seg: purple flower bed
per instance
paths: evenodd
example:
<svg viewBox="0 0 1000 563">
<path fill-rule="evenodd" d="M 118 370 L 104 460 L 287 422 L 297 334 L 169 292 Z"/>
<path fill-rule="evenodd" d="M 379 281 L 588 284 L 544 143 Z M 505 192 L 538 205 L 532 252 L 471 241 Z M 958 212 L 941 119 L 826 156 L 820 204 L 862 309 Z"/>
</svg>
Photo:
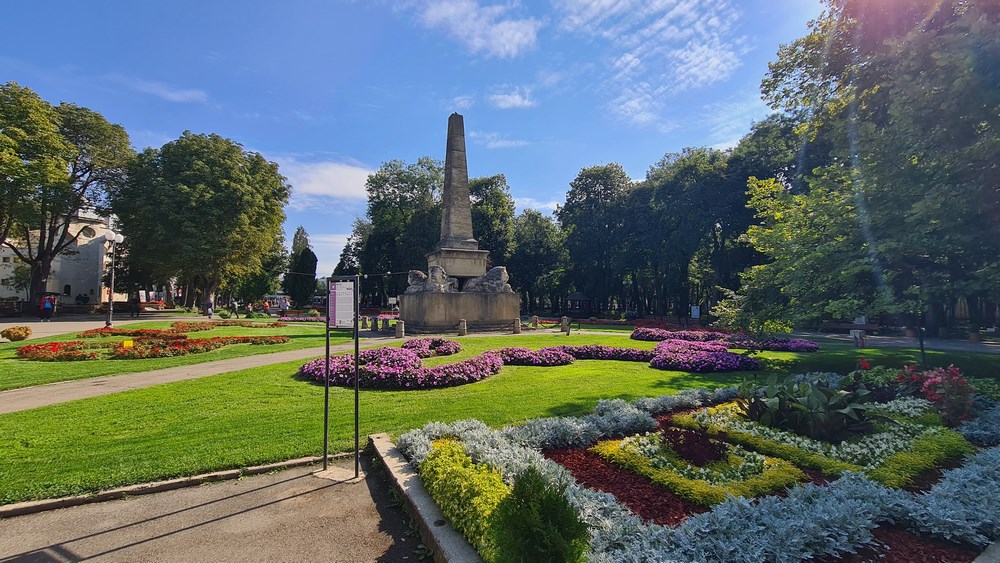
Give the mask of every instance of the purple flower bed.
<svg viewBox="0 0 1000 563">
<path fill-rule="evenodd" d="M 583 360 L 612 360 L 646 362 L 650 361 L 655 355 L 653 351 L 629 348 L 615 347 L 600 345 L 587 345 L 583 346 L 560 346 L 552 348 L 566 353 L 576 359 Z"/>
<path fill-rule="evenodd" d="M 424 389 L 459 385 L 480 380 L 499 372 L 503 365 L 499 355 L 489 352 L 457 363 L 429 368 L 423 367 L 421 358 L 414 351 L 390 347 L 362 350 L 359 355 L 359 378 L 360 386 L 367 389 Z M 353 353 L 330 357 L 330 385 L 352 387 L 354 383 L 354 368 Z M 324 359 L 320 358 L 304 364 L 299 370 L 302 375 L 322 383 L 324 376 Z"/>
<path fill-rule="evenodd" d="M 427 358 L 436 355 L 440 356 L 451 355 L 457 353 L 462 349 L 461 345 L 457 341 L 438 338 L 419 338 L 406 341 L 401 348 L 413 351 L 421 358 Z"/>
<path fill-rule="evenodd" d="M 759 362 L 751 357 L 729 352 L 687 351 L 679 351 L 677 352 L 664 352 L 659 354 L 650 361 L 650 366 L 657 369 L 666 370 L 696 372 L 702 373 L 709 372 L 742 371 L 749 371 L 762 369 Z"/>
<path fill-rule="evenodd" d="M 309 316 L 283 316 L 276 319 L 280 322 L 319 322 L 326 323 L 326 317 L 324 316 L 315 317 Z"/>
<path fill-rule="evenodd" d="M 631 334 L 631 339 L 647 341 L 682 340 L 700 342 L 705 342 L 723 340 L 731 336 L 724 333 L 712 331 L 674 331 L 654 328 L 638 327 Z"/>
<path fill-rule="evenodd" d="M 738 348 L 774 351 L 799 352 L 809 353 L 819 351 L 819 346 L 815 343 L 804 339 L 786 338 L 770 338 L 761 340 L 744 337 L 731 337 L 728 341 L 730 346 Z"/>
<path fill-rule="evenodd" d="M 724 352 L 728 351 L 726 344 L 722 341 L 704 342 L 668 339 L 661 342 L 654 347 L 653 351 L 655 355 L 667 352 L 687 352 L 691 351 L 714 352 Z"/>
<path fill-rule="evenodd" d="M 555 366 L 571 364 L 575 358 L 569 354 L 556 348 L 545 348 L 535 351 L 522 347 L 508 347 L 496 351 L 505 365 L 540 366 Z"/>
</svg>

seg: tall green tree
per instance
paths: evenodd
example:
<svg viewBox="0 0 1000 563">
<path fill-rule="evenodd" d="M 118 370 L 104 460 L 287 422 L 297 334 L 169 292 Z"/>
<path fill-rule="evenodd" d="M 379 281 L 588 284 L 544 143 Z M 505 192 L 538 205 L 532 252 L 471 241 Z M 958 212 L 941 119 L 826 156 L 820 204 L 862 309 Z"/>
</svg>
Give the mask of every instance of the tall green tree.
<svg viewBox="0 0 1000 563">
<path fill-rule="evenodd" d="M 0 85 L 0 245 L 4 244 L 11 233 L 20 233 L 19 223 L 28 224 L 32 213 L 38 213 L 31 204 L 38 200 L 38 192 L 64 180 L 74 149 L 62 135 L 59 129 L 59 114 L 52 106 L 40 98 L 36 93 L 13 82 Z"/>
<path fill-rule="evenodd" d="M 280 234 L 290 187 L 278 171 L 278 166 L 257 153 L 244 150 L 240 144 L 214 134 L 208 135 L 185 132 L 182 136 L 158 149 L 148 149 L 139 156 L 129 175 L 129 180 L 113 193 L 113 208 L 121 223 L 121 230 L 140 252 L 130 252 L 129 259 L 141 264 L 145 270 L 190 280 L 205 297 L 213 298 L 223 281 L 261 271 L 263 258 L 269 254 Z"/>
<path fill-rule="evenodd" d="M 564 238 L 556 223 L 552 218 L 532 209 L 526 209 L 513 221 L 515 242 L 513 251 L 506 263 L 510 273 L 512 285 L 517 287 L 522 296 L 522 306 L 529 312 L 540 312 L 543 299 L 560 289 L 567 256 L 564 246 Z"/>
<path fill-rule="evenodd" d="M 110 123 L 95 111 L 66 102 L 46 111 L 44 102 L 15 85 L 7 85 L 6 89 L 14 98 L 26 103 L 24 116 L 29 127 L 40 126 L 42 117 L 52 119 L 65 152 L 55 154 L 38 151 L 60 148 L 60 144 L 51 135 L 51 126 L 41 128 L 36 150 L 27 151 L 40 159 L 37 167 L 26 162 L 27 176 L 38 182 L 27 194 L 20 188 L 16 214 L 18 218 L 12 233 L 17 243 L 5 242 L 31 269 L 30 293 L 34 296 L 42 291 L 50 274 L 53 260 L 74 246 L 84 227 L 73 228 L 72 224 L 81 212 L 104 217 L 108 212 L 108 191 L 124 181 L 128 164 L 135 156 L 124 127 Z M 65 166 L 57 178 L 54 173 L 54 166 L 62 161 Z"/>
<path fill-rule="evenodd" d="M 293 257 L 289 272 L 287 273 L 283 282 L 283 286 L 295 305 L 301 308 L 309 305 L 317 287 L 316 271 L 318 260 L 312 250 L 307 247 Z"/>
<path fill-rule="evenodd" d="M 291 254 L 294 256 L 299 254 L 303 250 L 307 248 L 311 248 L 308 237 L 308 233 L 302 225 L 297 227 L 292 239 Z"/>
<path fill-rule="evenodd" d="M 491 177 L 476 178 L 469 180 L 473 232 L 481 250 L 489 250 L 491 263 L 495 265 L 507 264 L 514 246 L 514 229 L 515 205 L 504 175 L 499 174 Z"/>
<path fill-rule="evenodd" d="M 625 218 L 622 212 L 625 197 L 632 188 L 632 181 L 619 163 L 612 163 L 607 165 L 584 168 L 570 184 L 565 203 L 556 213 L 566 237 L 566 246 L 569 253 L 570 278 L 575 287 L 593 299 L 600 310 L 606 310 L 616 298 L 620 302 L 622 293 L 622 273 L 619 264 L 620 255 L 618 249 L 622 239 Z"/>
</svg>

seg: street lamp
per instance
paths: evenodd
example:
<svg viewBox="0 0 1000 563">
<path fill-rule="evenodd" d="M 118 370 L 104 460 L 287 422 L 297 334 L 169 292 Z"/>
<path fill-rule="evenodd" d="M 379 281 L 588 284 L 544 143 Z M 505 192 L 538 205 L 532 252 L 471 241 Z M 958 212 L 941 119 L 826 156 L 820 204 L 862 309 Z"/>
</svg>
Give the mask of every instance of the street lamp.
<svg viewBox="0 0 1000 563">
<path fill-rule="evenodd" d="M 109 286 L 108 306 L 105 324 L 107 328 L 111 328 L 113 324 L 112 320 L 113 310 L 114 276 L 115 270 L 115 252 L 117 244 L 122 243 L 124 239 L 123 235 L 108 229 L 105 234 L 105 238 L 111 245 L 111 256 L 110 271 L 108 276 Z"/>
</svg>

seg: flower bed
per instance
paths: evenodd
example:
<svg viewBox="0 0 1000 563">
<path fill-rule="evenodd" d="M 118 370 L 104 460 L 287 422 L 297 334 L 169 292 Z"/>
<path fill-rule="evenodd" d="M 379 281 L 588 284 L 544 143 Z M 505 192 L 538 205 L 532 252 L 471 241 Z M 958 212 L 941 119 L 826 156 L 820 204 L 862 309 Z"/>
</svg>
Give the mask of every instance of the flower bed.
<svg viewBox="0 0 1000 563">
<path fill-rule="evenodd" d="M 727 352 L 687 351 L 689 352 L 664 352 L 657 355 L 650 361 L 651 367 L 663 370 L 698 372 L 752 371 L 762 369 L 760 363 L 755 359 L 748 356 Z"/>
<path fill-rule="evenodd" d="M 565 352 L 551 348 L 545 348 L 538 350 L 532 350 L 522 347 L 507 347 L 496 351 L 505 365 L 536 366 L 554 366 L 567 365 L 574 362 L 574 357 Z"/>
<path fill-rule="evenodd" d="M 940 481 L 925 492 L 913 493 L 884 486 L 859 473 L 849 472 L 828 484 L 797 484 L 781 496 L 765 496 L 753 501 L 743 497 L 730 497 L 702 513 L 675 494 L 631 473 L 624 473 L 582 449 L 539 450 L 543 448 L 582 448 L 622 432 L 639 434 L 650 431 L 651 415 L 724 401 L 735 392 L 731 389 L 716 393 L 688 392 L 630 403 L 604 400 L 592 415 L 576 419 L 564 418 L 535 419 L 522 426 L 493 430 L 478 421 L 461 421 L 451 424 L 433 423 L 400 436 L 397 446 L 421 474 L 436 439 L 450 438 L 479 472 L 496 471 L 508 486 L 531 467 L 556 488 L 564 487 L 564 496 L 590 530 L 589 561 L 789 561 L 843 557 L 880 541 L 890 541 L 889 554 L 906 560 L 907 554 L 942 553 L 960 558 L 1000 538 L 1000 448 L 989 449 L 967 459 L 961 468 L 945 471 Z M 953 551 L 939 545 L 928 551 L 933 537 L 955 542 Z M 436 496 L 438 503 L 454 504 L 456 498 Z M 473 507 L 476 498 L 463 498 L 464 507 Z M 490 534 L 480 528 L 479 537 Z M 552 460 L 566 461 L 565 467 Z"/>
<path fill-rule="evenodd" d="M 643 327 L 638 327 L 631 333 L 631 338 L 635 340 L 650 341 L 677 340 L 685 340 L 703 342 L 723 340 L 727 338 L 730 334 L 715 331 L 705 330 L 669 330 L 657 328 Z"/>
<path fill-rule="evenodd" d="M 460 385 L 477 381 L 498 373 L 504 364 L 498 354 L 490 352 L 456 363 L 427 368 L 422 366 L 422 360 L 414 351 L 398 348 L 385 347 L 364 350 L 359 353 L 359 386 L 370 389 L 424 389 Z M 331 385 L 354 387 L 354 354 L 331 356 L 329 366 Z M 306 363 L 299 370 L 301 375 L 322 383 L 324 379 L 324 357 Z"/>
<path fill-rule="evenodd" d="M 632 339 L 644 341 L 687 341 L 709 343 L 718 342 L 728 348 L 737 348 L 755 350 L 796 352 L 805 353 L 818 352 L 819 346 L 815 343 L 804 339 L 784 338 L 776 337 L 764 339 L 756 339 L 743 335 L 734 335 L 713 331 L 698 331 L 682 330 L 678 331 L 644 327 L 638 327 L 631 334 Z"/>
<path fill-rule="evenodd" d="M 289 322 L 312 322 L 325 323 L 327 319 L 325 316 L 281 316 L 276 321 L 285 323 Z"/>
<path fill-rule="evenodd" d="M 420 358 L 427 358 L 435 355 L 440 356 L 452 355 L 459 352 L 463 349 L 458 341 L 440 338 L 417 338 L 406 341 L 402 346 L 403 349 L 413 350 Z"/>
<path fill-rule="evenodd" d="M 138 340 L 131 347 L 127 347 L 122 343 L 115 343 L 110 350 L 110 359 L 142 359 L 180 356 L 203 353 L 234 344 L 269 345 L 282 344 L 290 341 L 288 336 L 233 336 L 229 337 L 217 337 L 202 339 L 151 340 Z"/>
<path fill-rule="evenodd" d="M 76 361 L 96 359 L 100 356 L 97 352 L 87 351 L 87 344 L 82 341 L 69 341 L 67 342 L 54 342 L 22 346 L 17 349 L 15 353 L 17 357 L 28 360 L 39 361 Z"/>
</svg>

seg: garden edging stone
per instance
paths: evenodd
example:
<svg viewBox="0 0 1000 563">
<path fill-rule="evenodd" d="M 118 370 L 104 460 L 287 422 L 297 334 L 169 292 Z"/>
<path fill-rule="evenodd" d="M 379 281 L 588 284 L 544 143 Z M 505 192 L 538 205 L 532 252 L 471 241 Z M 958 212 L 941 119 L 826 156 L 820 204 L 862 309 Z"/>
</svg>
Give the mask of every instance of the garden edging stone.
<svg viewBox="0 0 1000 563">
<path fill-rule="evenodd" d="M 279 462 L 179 478 L 127 486 L 91 494 L 24 502 L 5 505 L 0 505 L 0 519 L 36 513 L 51 510 L 126 498 L 126 497 L 156 493 L 209 483 L 235 479 L 250 475 L 256 475 L 322 462 L 322 456 L 311 456 Z M 353 453 L 331 454 L 328 459 L 332 460 L 350 457 Z"/>
<path fill-rule="evenodd" d="M 368 437 L 385 468 L 391 484 L 399 493 L 403 500 L 404 508 L 417 525 L 423 543 L 432 549 L 434 560 L 438 563 L 479 563 L 483 561 L 477 552 L 466 540 L 444 517 L 440 509 L 430 496 L 416 472 L 398 450 L 387 434 L 375 434 Z"/>
</svg>

